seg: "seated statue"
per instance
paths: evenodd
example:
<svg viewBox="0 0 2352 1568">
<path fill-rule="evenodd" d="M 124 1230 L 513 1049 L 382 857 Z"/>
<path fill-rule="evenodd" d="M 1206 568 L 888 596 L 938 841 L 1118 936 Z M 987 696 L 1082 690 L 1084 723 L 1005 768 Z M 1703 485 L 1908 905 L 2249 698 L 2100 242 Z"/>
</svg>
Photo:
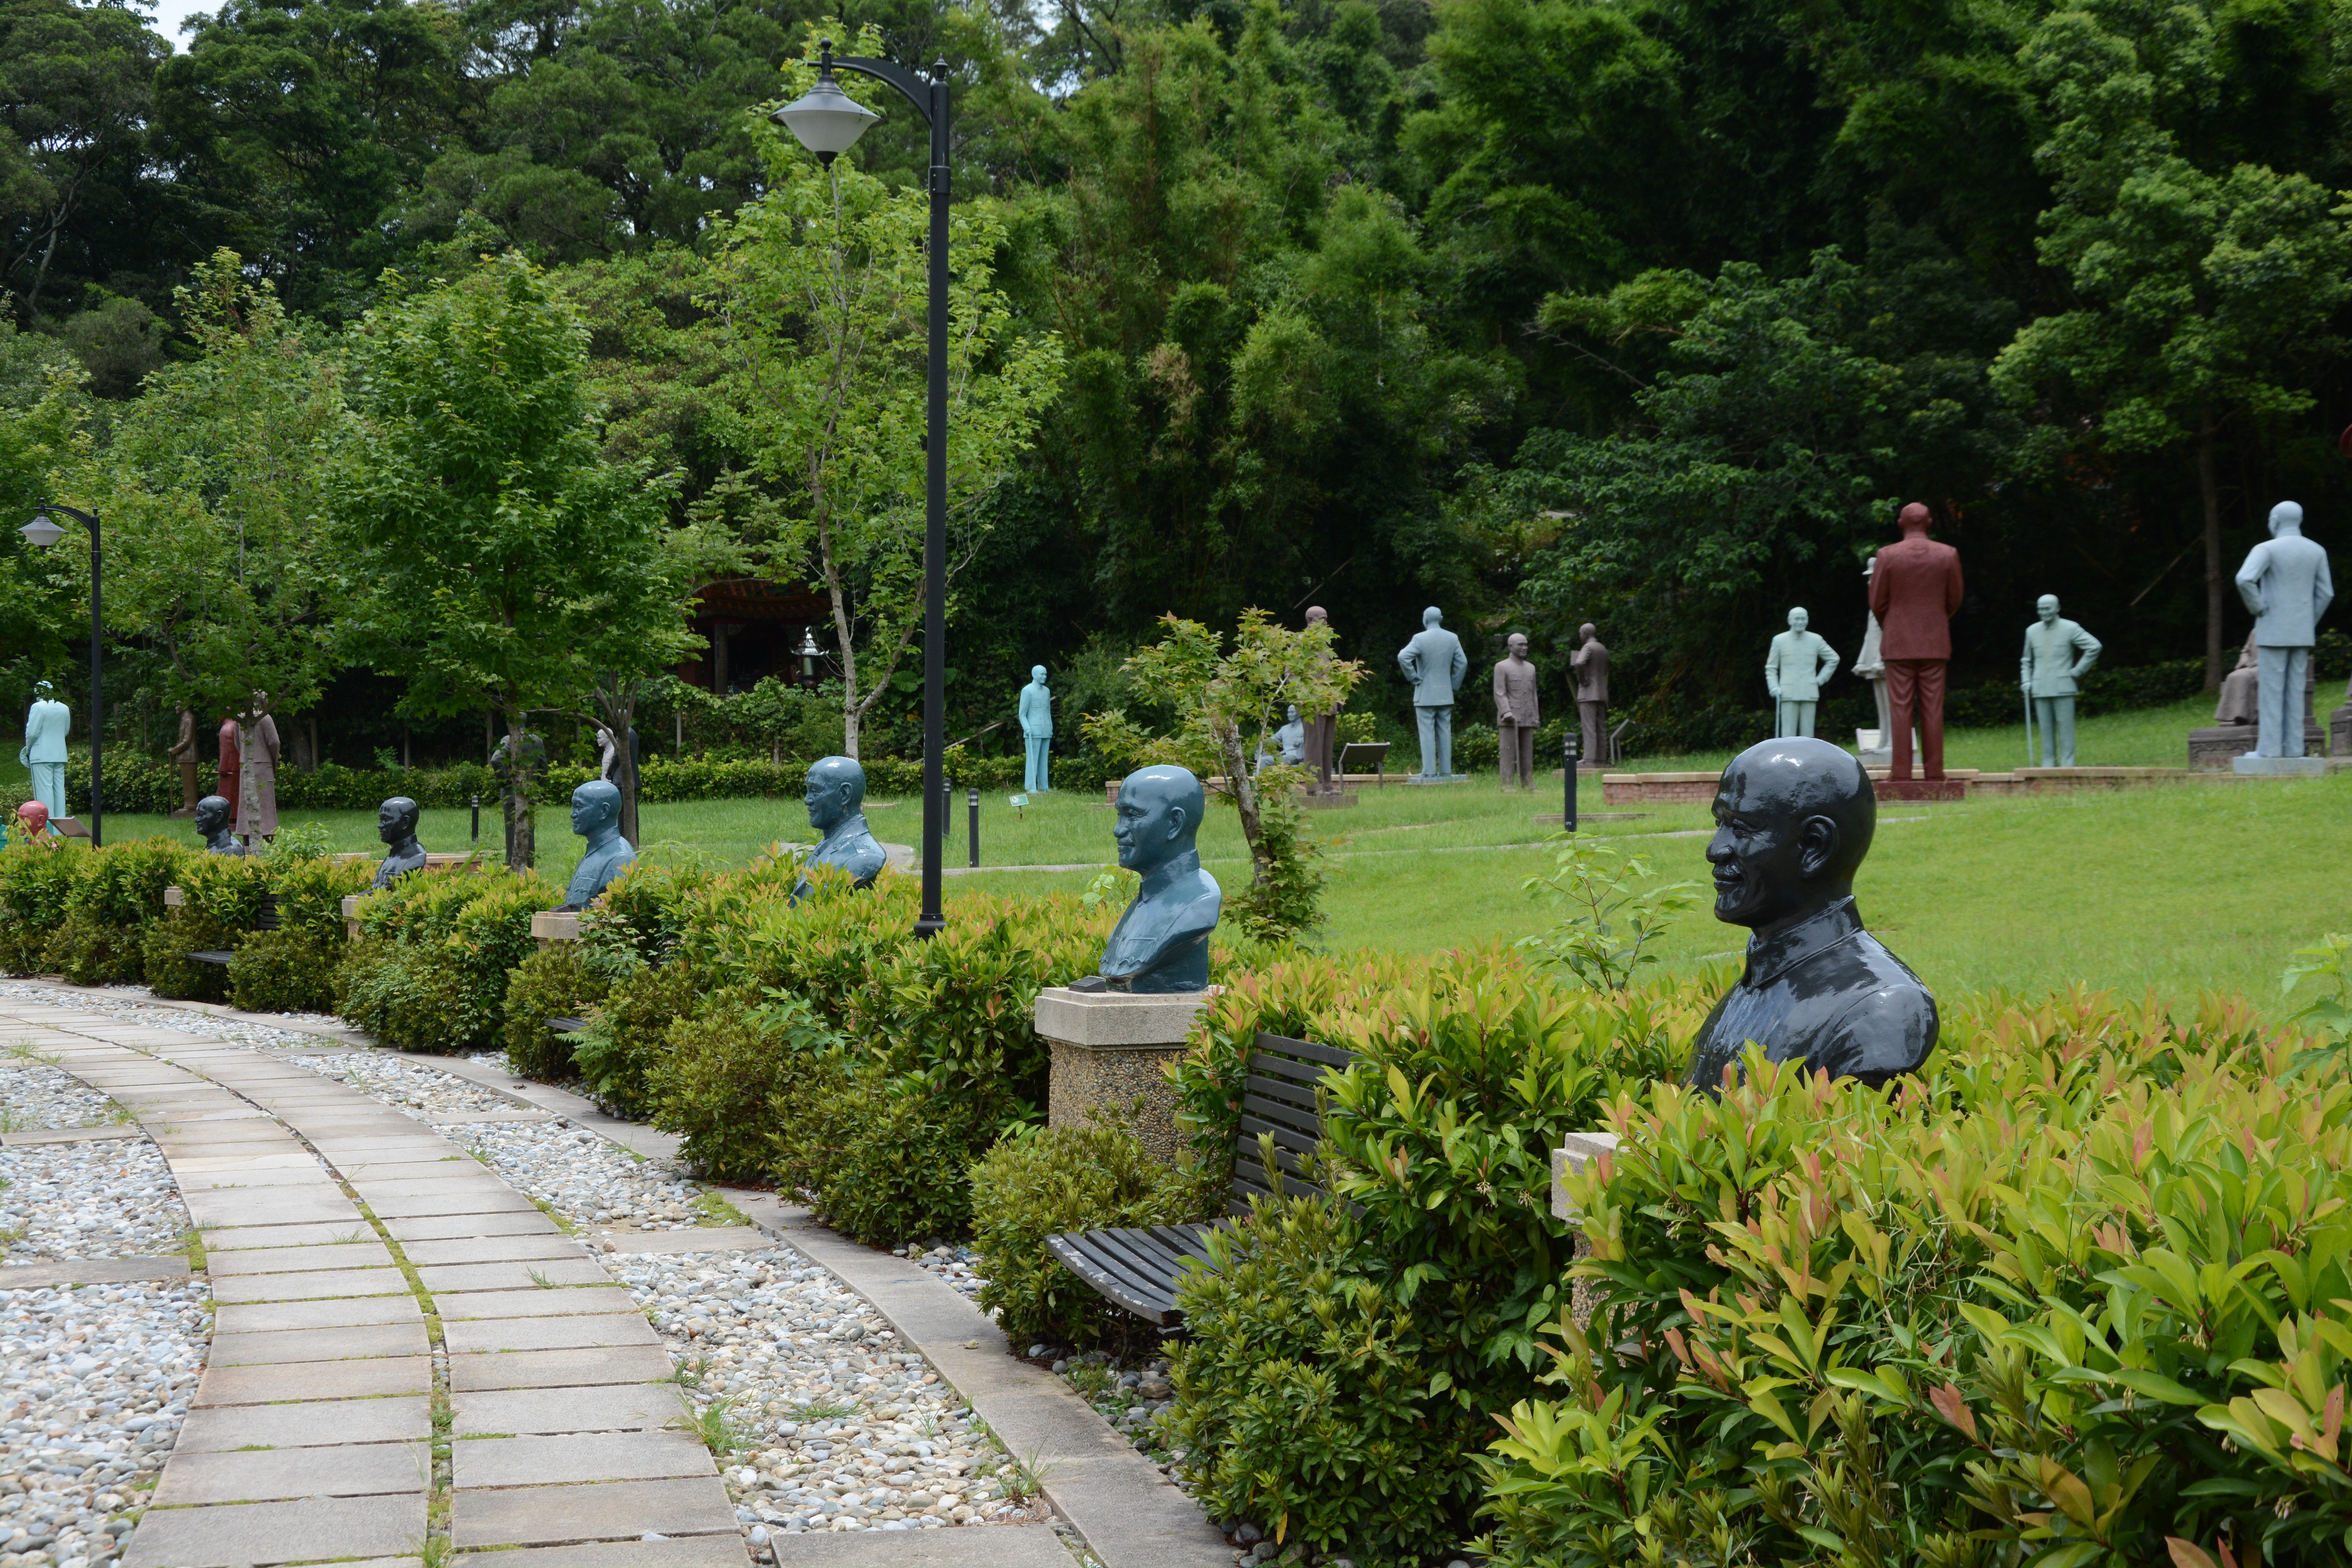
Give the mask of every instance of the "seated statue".
<svg viewBox="0 0 2352 1568">
<path fill-rule="evenodd" d="M 203 841 L 207 854 L 242 855 L 247 851 L 233 836 L 230 827 L 232 810 L 231 803 L 220 795 L 206 795 L 198 803 L 192 826 Z"/>
<path fill-rule="evenodd" d="M 2225 676 L 2220 692 L 2214 721 L 2216 725 L 2252 724 L 2258 721 L 2258 683 L 2259 678 L 2257 648 L 2253 634 L 2250 633 L 2233 669 Z"/>
<path fill-rule="evenodd" d="M 395 796 L 381 803 L 378 817 L 379 837 L 390 849 L 376 870 L 372 886 L 378 889 L 385 888 L 397 877 L 426 867 L 427 856 L 416 838 L 421 812 L 418 803 L 405 796 Z"/>
<path fill-rule="evenodd" d="M 582 784 L 573 793 L 572 804 L 572 830 L 587 840 L 583 856 L 567 886 L 565 901 L 559 909 L 575 912 L 590 903 L 635 859 L 635 850 L 617 831 L 622 795 L 616 786 L 599 778 Z"/>
<path fill-rule="evenodd" d="M 887 854 L 871 834 L 862 810 L 866 781 L 860 763 L 844 755 L 821 759 L 807 771 L 803 799 L 811 825 L 822 836 L 807 864 L 843 868 L 857 888 L 871 887 L 887 861 Z M 804 878 L 796 884 L 790 900 L 795 905 L 813 885 Z"/>
<path fill-rule="evenodd" d="M 1141 993 L 1198 992 L 1207 986 L 1209 969 L 1207 942 L 1221 911 L 1222 889 L 1201 866 L 1195 842 L 1206 799 L 1199 778 L 1181 766 L 1156 765 L 1131 773 L 1120 787 L 1114 834 L 1119 865 L 1142 876 L 1141 886 L 1108 942 L 1098 974 L 1072 987 L 1083 991 L 1116 990 Z"/>
<path fill-rule="evenodd" d="M 1939 1021 L 1934 999 L 1916 974 L 1864 930 L 1852 893 L 1853 879 L 1869 847 L 1874 828 L 1875 795 L 1860 761 L 1840 747 L 1807 737 L 1763 742 L 1741 753 L 1723 771 L 1713 809 L 1717 829 L 1705 853 L 1713 868 L 1717 920 L 1751 928 L 1745 974 L 1717 1003 L 1700 1030 L 1688 1083 L 1717 1092 L 1748 1043 L 1759 1044 L 1771 1062 L 1799 1061 L 1834 1079 L 1852 1077 L 1875 1089 L 1920 1067 L 1937 1043 Z"/>
</svg>

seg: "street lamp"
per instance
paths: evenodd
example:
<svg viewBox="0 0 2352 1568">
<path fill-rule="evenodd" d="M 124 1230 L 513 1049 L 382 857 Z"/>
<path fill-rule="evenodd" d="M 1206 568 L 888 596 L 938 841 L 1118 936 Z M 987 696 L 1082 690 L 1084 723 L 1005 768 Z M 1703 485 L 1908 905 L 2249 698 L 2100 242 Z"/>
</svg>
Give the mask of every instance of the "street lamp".
<svg viewBox="0 0 2352 1568">
<path fill-rule="evenodd" d="M 802 663 L 803 684 L 805 689 L 814 690 L 817 687 L 819 667 L 824 652 L 816 643 L 812 627 L 804 629 L 803 643 L 795 652 Z"/>
<path fill-rule="evenodd" d="M 877 58 L 832 57 L 830 39 L 821 40 L 820 77 L 813 90 L 774 114 L 827 167 L 880 117 L 846 97 L 834 78 L 836 68 L 869 76 L 893 86 L 925 118 L 930 132 L 929 258 L 926 586 L 924 817 L 921 856 L 922 905 L 915 933 L 928 939 L 944 928 L 941 908 L 944 805 L 942 787 L 944 711 L 946 446 L 948 332 L 949 145 L 950 103 L 947 61 L 938 58 L 928 79 L 894 62 Z"/>
<path fill-rule="evenodd" d="M 90 539 L 91 623 L 89 648 L 91 770 L 89 830 L 92 848 L 102 847 L 101 754 L 102 751 L 101 593 L 100 529 L 99 516 L 54 502 L 45 502 L 33 521 L 17 530 L 30 545 L 46 550 L 64 537 L 64 531 L 49 520 L 47 513 L 54 510 L 77 520 L 87 528 Z"/>
</svg>

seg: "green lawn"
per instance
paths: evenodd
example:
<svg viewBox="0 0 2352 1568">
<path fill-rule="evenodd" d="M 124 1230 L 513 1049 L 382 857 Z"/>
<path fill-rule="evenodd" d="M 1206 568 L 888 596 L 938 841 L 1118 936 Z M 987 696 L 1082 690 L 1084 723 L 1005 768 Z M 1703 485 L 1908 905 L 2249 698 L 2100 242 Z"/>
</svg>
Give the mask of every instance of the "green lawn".
<svg viewBox="0 0 2352 1568">
<path fill-rule="evenodd" d="M 2352 818 L 2352 774 L 2294 783 L 2210 784 L 1887 809 L 1857 890 L 1870 924 L 1936 988 L 1953 993 L 1999 986 L 2032 992 L 2074 982 L 2187 999 L 2201 989 L 2240 990 L 2274 1007 L 2277 974 L 2293 947 L 2352 921 L 2341 866 Z M 1309 816 L 1337 865 L 1328 897 L 1327 944 L 1417 950 L 1522 936 L 1549 919 L 1520 885 L 1546 863 L 1536 813 L 1559 808 L 1557 787 L 1509 796 L 1486 780 L 1458 786 L 1361 788 L 1358 809 Z M 1076 890 L 1113 857 L 1110 812 L 1097 795 L 1058 791 L 1017 812 L 1002 791 L 982 797 L 982 871 L 966 875 L 965 805 L 959 799 L 949 849 L 949 902 L 975 891 Z M 810 837 L 799 802 L 773 799 L 646 806 L 645 835 L 650 851 L 739 864 L 778 839 Z M 1706 812 L 1700 805 L 1650 806 L 1633 816 L 1603 817 L 1599 781 L 1587 779 L 1579 792 L 1587 830 L 1641 850 L 1664 877 L 1704 882 Z M 2209 703 L 2084 720 L 2079 747 L 2084 763 L 2178 764 L 2189 727 L 2210 721 Z M 1745 933 L 1715 922 L 1702 906 L 1673 931 L 1664 951 L 1678 968 L 1738 952 Z M 1954 733 L 1949 763 L 2003 771 L 2023 757 L 2022 728 Z M 1203 831 L 1203 858 L 1230 889 L 1248 875 L 1234 815 L 1216 808 Z M 564 810 L 549 806 L 538 815 L 541 868 L 561 882 L 578 858 Z M 326 827 L 338 848 L 374 848 L 372 813 L 298 814 Z M 908 845 L 920 837 L 914 803 L 868 803 L 877 837 Z M 467 813 L 428 810 L 420 835 L 432 850 L 467 847 Z M 190 829 L 161 817 L 110 818 L 110 838 Z M 1719 768 L 1726 754 L 1632 761 L 1628 769 Z M 486 813 L 485 843 L 496 844 L 497 820 Z"/>
</svg>

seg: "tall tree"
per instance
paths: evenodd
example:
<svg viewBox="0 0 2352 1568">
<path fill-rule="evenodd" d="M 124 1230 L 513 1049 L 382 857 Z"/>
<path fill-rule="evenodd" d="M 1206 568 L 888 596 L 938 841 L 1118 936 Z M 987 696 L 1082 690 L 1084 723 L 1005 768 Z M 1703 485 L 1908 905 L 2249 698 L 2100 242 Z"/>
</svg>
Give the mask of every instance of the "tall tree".
<svg viewBox="0 0 2352 1568">
<path fill-rule="evenodd" d="M 512 254 L 411 296 L 391 279 L 392 300 L 370 312 L 352 335 L 353 418 L 343 431 L 330 483 L 329 512 L 353 549 L 354 608 L 347 622 L 355 652 L 411 680 L 410 703 L 421 712 L 457 713 L 493 706 L 504 716 L 509 757 L 528 757 L 531 711 L 578 707 L 601 676 L 651 673 L 693 645 L 677 611 L 678 567 L 663 535 L 665 479 L 607 458 L 599 447 L 598 411 L 586 398 L 587 332 L 535 268 Z M 514 767 L 512 864 L 534 860 L 530 769 Z"/>
</svg>

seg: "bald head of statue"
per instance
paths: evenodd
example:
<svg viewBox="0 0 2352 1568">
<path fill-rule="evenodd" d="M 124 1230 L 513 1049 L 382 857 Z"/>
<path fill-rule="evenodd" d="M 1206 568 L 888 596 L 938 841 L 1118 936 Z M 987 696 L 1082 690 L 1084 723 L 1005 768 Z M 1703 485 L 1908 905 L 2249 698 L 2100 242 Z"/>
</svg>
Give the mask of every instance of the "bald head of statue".
<svg viewBox="0 0 2352 1568">
<path fill-rule="evenodd" d="M 1723 772 L 1713 808 L 1717 829 L 1706 849 L 1716 889 L 1715 914 L 1722 921 L 1769 933 L 1850 896 L 1855 873 L 1867 853 L 1874 830 L 1875 799 L 1868 776 L 1857 757 L 1827 741 L 1786 737 L 1760 743 L 1739 754 Z"/>
<path fill-rule="evenodd" d="M 1198 778 L 1182 766 L 1160 765 L 1141 769 L 1126 778 L 1119 792 L 1114 834 L 1119 866 L 1146 877 L 1178 857 L 1195 851 L 1198 829 L 1204 810 L 1205 792 Z"/>
<path fill-rule="evenodd" d="M 1724 769 L 1713 808 L 1717 828 L 1705 852 L 1713 872 L 1716 918 L 1751 929 L 1746 973 L 1722 998 L 1700 1030 L 1689 1081 L 1712 1091 L 1744 1070 L 1741 1053 L 1752 1043 L 1766 1058 L 1879 1087 L 1920 1067 L 1935 1045 L 1938 1029 L 1935 1001 L 1916 975 L 1863 927 L 1852 889 L 1874 836 L 1875 806 L 1874 789 L 1857 757 L 1822 740 L 1785 737 L 1750 747 Z"/>
<path fill-rule="evenodd" d="M 830 833 L 852 816 L 861 813 L 866 781 L 861 765 L 855 760 L 843 755 L 822 758 L 809 768 L 804 780 L 804 804 L 811 826 L 822 835 Z"/>
</svg>

